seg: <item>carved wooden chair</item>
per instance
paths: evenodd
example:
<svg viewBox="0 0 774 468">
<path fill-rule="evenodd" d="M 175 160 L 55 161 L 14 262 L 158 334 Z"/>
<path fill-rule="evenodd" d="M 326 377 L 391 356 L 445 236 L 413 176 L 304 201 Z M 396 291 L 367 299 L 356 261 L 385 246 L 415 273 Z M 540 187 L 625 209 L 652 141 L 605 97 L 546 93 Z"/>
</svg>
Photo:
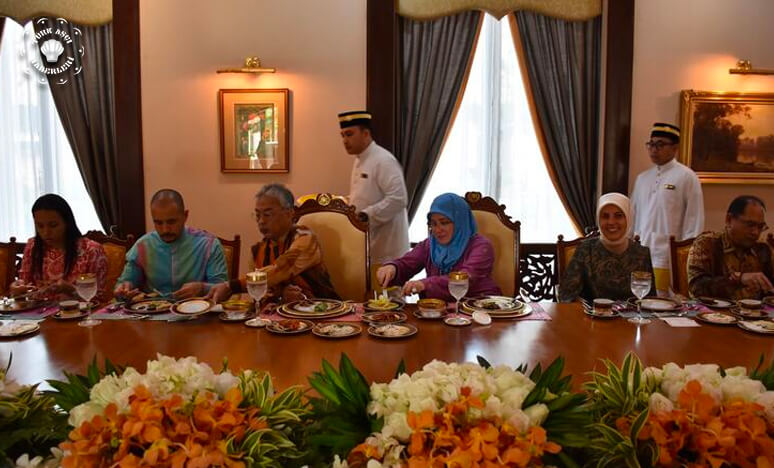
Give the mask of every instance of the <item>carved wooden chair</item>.
<svg viewBox="0 0 774 468">
<path fill-rule="evenodd" d="M 371 289 L 369 246 L 369 223 L 358 218 L 355 207 L 326 193 L 320 193 L 313 199 L 308 199 L 295 208 L 294 220 L 300 225 L 310 228 L 316 235 L 322 247 L 323 261 L 330 275 L 336 292 L 344 299 L 364 300 Z"/>
<path fill-rule="evenodd" d="M 240 251 L 241 247 L 241 238 L 239 234 L 236 234 L 233 240 L 217 237 L 222 247 L 226 263 L 227 271 L 229 280 L 239 278 Z"/>
<path fill-rule="evenodd" d="M 109 236 L 100 231 L 92 230 L 87 232 L 84 236 L 89 239 L 101 244 L 105 252 L 107 258 L 108 268 L 107 275 L 102 297 L 107 298 L 111 297 L 117 281 L 123 271 L 126 259 L 126 253 L 135 242 L 135 237 L 129 233 L 125 240 L 113 235 Z"/>
<path fill-rule="evenodd" d="M 492 242 L 494 250 L 495 262 L 492 273 L 493 280 L 500 286 L 504 295 L 509 296 L 519 295 L 519 276 L 516 271 L 519 263 L 520 231 L 520 221 L 511 221 L 510 216 L 505 214 L 505 206 L 497 203 L 492 197 L 484 196 L 479 192 L 466 192 L 465 199 L 471 208 L 478 227 L 478 231 Z"/>
<path fill-rule="evenodd" d="M 561 281 L 562 277 L 574 255 L 577 248 L 582 242 L 588 239 L 594 238 L 599 236 L 599 233 L 596 229 L 583 236 L 569 241 L 565 241 L 563 236 L 559 234 L 556 246 L 557 262 L 557 284 Z"/>
<path fill-rule="evenodd" d="M 21 268 L 22 256 L 27 243 L 17 243 L 15 237 L 10 237 L 9 243 L 0 242 L 0 296 L 7 295 L 11 284 L 17 279 Z"/>
<path fill-rule="evenodd" d="M 687 269 L 687 263 L 690 250 L 695 238 L 691 238 L 678 241 L 674 236 L 670 236 L 669 242 L 670 246 L 671 280 L 671 287 L 673 292 L 678 293 L 689 298 L 689 293 Z"/>
</svg>

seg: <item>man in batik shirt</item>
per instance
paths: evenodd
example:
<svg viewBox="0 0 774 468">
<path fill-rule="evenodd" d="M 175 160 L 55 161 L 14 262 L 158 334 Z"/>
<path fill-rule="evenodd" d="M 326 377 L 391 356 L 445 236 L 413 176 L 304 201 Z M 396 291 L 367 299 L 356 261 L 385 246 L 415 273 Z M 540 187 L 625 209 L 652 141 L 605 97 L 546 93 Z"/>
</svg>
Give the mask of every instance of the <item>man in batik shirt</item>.
<svg viewBox="0 0 774 468">
<path fill-rule="evenodd" d="M 334 288 L 329 275 L 323 263 L 321 247 L 314 233 L 309 228 L 293 224 L 294 196 L 287 188 L 280 184 L 271 184 L 263 187 L 256 196 L 255 215 L 263 240 L 252 247 L 256 270 L 267 272 L 269 293 L 266 295 L 285 302 L 307 298 L 319 298 L 340 299 Z M 245 278 L 215 286 L 209 296 L 223 301 L 233 293 L 246 291 Z"/>
<path fill-rule="evenodd" d="M 693 297 L 701 296 L 720 297 L 728 299 L 761 298 L 772 291 L 772 280 L 774 276 L 771 249 L 764 243 L 758 241 L 761 234 L 767 227 L 765 221 L 765 204 L 758 198 L 747 194 L 734 199 L 728 209 L 726 217 L 726 226 L 723 232 L 706 233 L 698 237 L 694 242 L 689 253 L 688 262 L 688 273 L 689 291 Z"/>
</svg>

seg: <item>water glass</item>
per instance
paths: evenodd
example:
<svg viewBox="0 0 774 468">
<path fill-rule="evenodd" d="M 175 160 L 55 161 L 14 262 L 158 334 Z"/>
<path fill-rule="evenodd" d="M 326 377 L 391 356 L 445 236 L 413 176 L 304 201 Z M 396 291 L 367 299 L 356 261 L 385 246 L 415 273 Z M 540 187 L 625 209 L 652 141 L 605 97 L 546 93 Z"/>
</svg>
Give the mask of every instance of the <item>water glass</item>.
<svg viewBox="0 0 774 468">
<path fill-rule="evenodd" d="M 638 271 L 631 272 L 630 284 L 632 292 L 638 299 L 638 312 L 637 316 L 629 319 L 629 322 L 640 324 L 645 324 L 650 323 L 650 320 L 642 317 L 642 311 L 641 302 L 644 297 L 650 292 L 652 284 L 652 276 L 650 272 Z"/>
<path fill-rule="evenodd" d="M 247 293 L 254 299 L 256 312 L 260 312 L 260 300 L 263 298 L 267 291 L 268 285 L 268 276 L 266 272 L 260 271 L 255 271 L 247 273 L 246 277 Z"/>
<path fill-rule="evenodd" d="M 98 289 L 98 285 L 96 275 L 92 273 L 88 273 L 78 275 L 75 282 L 75 289 L 78 294 L 87 304 L 87 319 L 79 322 L 78 325 L 84 327 L 92 327 L 101 324 L 100 320 L 93 319 L 91 313 L 92 312 L 91 303 L 92 299 L 96 296 Z"/>
<path fill-rule="evenodd" d="M 456 299 L 456 311 L 459 312 L 459 300 L 467 294 L 469 286 L 469 277 L 467 272 L 460 271 L 458 272 L 451 272 L 449 275 L 449 280 L 448 285 L 450 294 Z"/>
</svg>

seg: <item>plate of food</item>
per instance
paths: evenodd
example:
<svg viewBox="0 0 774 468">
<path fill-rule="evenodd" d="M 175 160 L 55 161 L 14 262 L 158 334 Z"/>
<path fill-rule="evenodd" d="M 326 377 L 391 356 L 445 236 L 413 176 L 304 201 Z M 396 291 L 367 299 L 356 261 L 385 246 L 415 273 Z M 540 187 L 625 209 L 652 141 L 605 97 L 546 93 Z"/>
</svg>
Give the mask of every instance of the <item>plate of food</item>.
<svg viewBox="0 0 774 468">
<path fill-rule="evenodd" d="M 365 313 L 361 316 L 363 321 L 371 324 L 394 323 L 401 323 L 406 321 L 407 317 L 405 313 L 399 312 L 372 312 L 370 313 Z"/>
<path fill-rule="evenodd" d="M 323 322 L 315 325 L 312 330 L 312 333 L 317 336 L 325 338 L 345 338 L 358 335 L 362 332 L 362 328 L 359 324 L 344 322 Z"/>
<path fill-rule="evenodd" d="M 248 320 L 244 322 L 245 325 L 249 327 L 257 328 L 261 328 L 265 327 L 271 323 L 271 320 L 263 318 L 257 318 L 257 317 Z"/>
<path fill-rule="evenodd" d="M 508 314 L 523 309 L 526 303 L 514 298 L 503 296 L 485 296 L 478 298 L 469 298 L 462 301 L 462 306 L 467 309 L 473 312 L 478 311 L 484 311 L 492 315 L 501 314 Z"/>
<path fill-rule="evenodd" d="M 131 304 L 127 307 L 130 311 L 141 314 L 154 314 L 168 311 L 173 304 L 173 302 L 165 299 L 149 299 L 136 302 Z"/>
<path fill-rule="evenodd" d="M 647 297 L 640 300 L 634 298 L 630 298 L 629 301 L 633 306 L 637 307 L 638 301 L 644 311 L 645 310 L 657 313 L 672 312 L 679 311 L 682 307 L 681 303 L 673 299 L 656 297 Z"/>
<path fill-rule="evenodd" d="M 228 322 L 243 322 L 247 320 L 252 319 L 255 315 L 252 311 L 244 310 L 229 310 L 223 312 L 218 315 L 218 317 L 221 321 Z"/>
<path fill-rule="evenodd" d="M 280 315 L 291 318 L 301 318 L 320 319 L 336 317 L 349 313 L 349 305 L 340 301 L 327 299 L 311 299 L 309 300 L 297 301 L 282 305 L 277 310 Z"/>
<path fill-rule="evenodd" d="M 178 302 L 171 306 L 171 311 L 178 314 L 192 316 L 203 314 L 207 312 L 212 308 L 213 304 L 211 301 L 203 298 L 192 298 Z"/>
<path fill-rule="evenodd" d="M 728 309 L 734 307 L 734 302 L 725 299 L 709 297 L 705 296 L 700 296 L 695 298 L 702 304 L 710 308 L 715 309 Z"/>
<path fill-rule="evenodd" d="M 510 312 L 500 311 L 472 310 L 465 306 L 464 305 L 460 307 L 460 313 L 470 316 L 478 312 L 481 313 L 485 313 L 493 319 L 508 319 L 519 318 L 531 314 L 533 311 L 532 307 L 528 304 L 524 304 L 524 306 L 519 309 Z"/>
<path fill-rule="evenodd" d="M 9 313 L 23 312 L 47 306 L 52 304 L 52 301 L 17 299 L 13 299 L 6 302 L 0 300 L 0 312 Z"/>
<path fill-rule="evenodd" d="M 30 320 L 13 320 L 0 324 L 0 337 L 4 338 L 8 338 L 28 335 L 37 332 L 40 327 L 38 321 Z"/>
<path fill-rule="evenodd" d="M 383 296 L 376 299 L 371 299 L 364 303 L 363 308 L 367 311 L 385 311 L 396 310 L 400 309 L 404 305 L 391 298 Z"/>
<path fill-rule="evenodd" d="M 369 334 L 376 337 L 392 339 L 409 337 L 417 333 L 417 328 L 411 324 L 403 323 L 385 323 L 383 324 L 373 324 L 368 329 Z"/>
<path fill-rule="evenodd" d="M 282 319 L 282 320 L 273 321 L 265 327 L 269 332 L 280 334 L 297 334 L 306 332 L 312 329 L 314 325 L 312 321 L 300 319 Z"/>
<path fill-rule="evenodd" d="M 695 319 L 708 324 L 726 326 L 735 325 L 738 321 L 738 319 L 732 315 L 726 313 L 718 312 L 701 312 L 696 315 Z"/>
<path fill-rule="evenodd" d="M 612 308 L 602 309 L 584 308 L 584 313 L 589 316 L 596 319 L 612 319 L 620 317 L 620 313 Z"/>
<path fill-rule="evenodd" d="M 768 320 L 750 320 L 748 321 L 738 321 L 736 325 L 745 330 L 756 333 L 765 334 L 774 334 L 774 321 Z"/>
</svg>

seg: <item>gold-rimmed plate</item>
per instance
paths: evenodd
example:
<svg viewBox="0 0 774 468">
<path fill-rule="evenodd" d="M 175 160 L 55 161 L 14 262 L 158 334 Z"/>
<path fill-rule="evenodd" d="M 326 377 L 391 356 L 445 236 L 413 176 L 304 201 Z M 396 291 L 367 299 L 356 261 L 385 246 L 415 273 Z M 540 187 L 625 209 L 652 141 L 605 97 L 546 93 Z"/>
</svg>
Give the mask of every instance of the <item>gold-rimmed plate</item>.
<svg viewBox="0 0 774 468">
<path fill-rule="evenodd" d="M 161 313 L 169 311 L 173 304 L 173 302 L 165 299 L 149 299 L 136 302 L 129 305 L 126 308 L 132 312 L 140 314 L 152 314 Z"/>
<path fill-rule="evenodd" d="M 462 306 L 472 312 L 479 311 L 487 312 L 491 315 L 506 314 L 511 314 L 522 309 L 526 304 L 519 300 L 511 297 L 503 296 L 485 296 L 477 298 L 466 298 L 461 303 Z"/>
<path fill-rule="evenodd" d="M 13 300 L 8 303 L 0 302 L 0 312 L 7 313 L 11 313 L 22 312 L 48 306 L 53 304 L 53 301 L 33 300 Z"/>
<path fill-rule="evenodd" d="M 754 333 L 770 335 L 774 335 L 774 321 L 768 320 L 748 320 L 746 321 L 738 321 L 737 326 L 743 329 Z"/>
<path fill-rule="evenodd" d="M 278 314 L 288 318 L 306 319 L 315 320 L 323 320 L 342 316 L 351 313 L 351 308 L 349 304 L 344 304 L 344 307 L 333 309 L 332 311 L 323 313 L 310 313 L 298 312 L 286 307 L 285 305 L 280 306 L 276 309 Z"/>
<path fill-rule="evenodd" d="M 735 307 L 735 303 L 732 301 L 720 298 L 701 296 L 696 298 L 700 303 L 712 309 L 729 309 Z"/>
<path fill-rule="evenodd" d="M 192 298 L 185 300 L 173 304 L 170 308 L 172 312 L 182 315 L 190 316 L 194 316 L 206 313 L 215 305 L 209 300 L 202 298 Z"/>
<path fill-rule="evenodd" d="M 64 313 L 60 311 L 52 315 L 55 320 L 66 321 L 76 320 L 87 317 L 88 313 L 84 310 L 80 309 L 74 313 Z"/>
<path fill-rule="evenodd" d="M 673 312 L 678 311 L 682 308 L 682 304 L 675 300 L 667 298 L 655 297 L 646 297 L 641 300 L 634 298 L 629 298 L 629 303 L 636 307 L 640 303 L 642 310 L 658 313 Z"/>
<path fill-rule="evenodd" d="M 595 319 L 614 319 L 620 317 L 619 313 L 611 308 L 609 313 L 597 313 L 592 309 L 584 308 L 584 313 L 589 316 Z"/>
<path fill-rule="evenodd" d="M 493 319 L 497 320 L 502 319 L 511 319 L 523 317 L 529 315 L 533 312 L 533 308 L 528 304 L 524 304 L 524 306 L 518 310 L 508 313 L 492 313 L 486 312 L 489 316 Z M 459 312 L 468 316 L 472 316 L 476 312 L 485 312 L 481 310 L 473 311 L 465 307 L 461 307 Z"/>
<path fill-rule="evenodd" d="M 310 331 L 313 327 L 314 323 L 308 320 L 300 319 L 284 319 L 273 321 L 266 326 L 266 330 L 273 333 L 280 334 L 298 334 Z"/>
<path fill-rule="evenodd" d="M 39 322 L 31 320 L 11 320 L 0 324 L 0 338 L 12 338 L 29 335 L 37 332 L 40 328 Z"/>
<path fill-rule="evenodd" d="M 373 324 L 368 329 L 368 333 L 374 337 L 390 339 L 397 339 L 406 338 L 415 335 L 417 332 L 417 328 L 413 325 L 405 323 L 384 323 L 382 324 Z"/>
<path fill-rule="evenodd" d="M 701 312 L 696 315 L 695 319 L 701 322 L 714 325 L 727 326 L 732 326 L 737 324 L 738 318 L 730 314 L 725 313 L 721 312 Z"/>
<path fill-rule="evenodd" d="M 361 318 L 361 320 L 370 324 L 401 323 L 407 321 L 407 315 L 402 312 L 371 312 L 369 313 L 364 313 Z"/>
<path fill-rule="evenodd" d="M 342 338 L 346 338 L 359 335 L 362 331 L 362 327 L 358 324 L 346 322 L 321 322 L 323 323 L 318 323 L 313 327 L 312 332 L 315 335 L 324 338 L 338 339 Z"/>
</svg>

